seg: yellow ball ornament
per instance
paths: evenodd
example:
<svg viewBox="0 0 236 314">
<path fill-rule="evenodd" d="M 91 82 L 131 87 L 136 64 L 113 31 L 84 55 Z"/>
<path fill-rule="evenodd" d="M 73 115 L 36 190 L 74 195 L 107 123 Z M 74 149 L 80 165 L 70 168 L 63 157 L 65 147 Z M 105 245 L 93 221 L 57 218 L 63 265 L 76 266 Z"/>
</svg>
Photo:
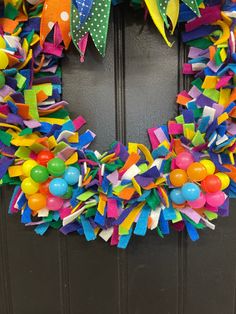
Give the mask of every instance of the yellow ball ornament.
<svg viewBox="0 0 236 314">
<path fill-rule="evenodd" d="M 230 179 L 228 175 L 224 173 L 220 172 L 216 173 L 215 175 L 220 179 L 221 183 L 221 190 L 223 190 L 227 188 L 230 184 Z"/>
<path fill-rule="evenodd" d="M 36 161 L 32 159 L 25 161 L 22 166 L 22 170 L 25 176 L 28 177 L 30 176 L 30 173 L 32 169 L 33 168 L 38 165 Z"/>
<path fill-rule="evenodd" d="M 9 61 L 8 57 L 6 53 L 0 50 L 0 69 L 3 70 L 1 69 L 6 69 L 7 65 L 8 67 Z"/>
<path fill-rule="evenodd" d="M 27 178 L 23 180 L 21 184 L 21 188 L 24 193 L 28 195 L 31 195 L 37 193 L 39 189 L 39 184 L 34 181 L 30 178 Z"/>
<path fill-rule="evenodd" d="M 214 174 L 216 169 L 214 163 L 212 161 L 205 159 L 204 159 L 199 162 L 206 168 L 208 176 L 209 175 L 210 175 Z"/>
<path fill-rule="evenodd" d="M 6 43 L 3 37 L 1 35 L 0 38 L 0 49 L 5 49 L 6 47 Z"/>
</svg>

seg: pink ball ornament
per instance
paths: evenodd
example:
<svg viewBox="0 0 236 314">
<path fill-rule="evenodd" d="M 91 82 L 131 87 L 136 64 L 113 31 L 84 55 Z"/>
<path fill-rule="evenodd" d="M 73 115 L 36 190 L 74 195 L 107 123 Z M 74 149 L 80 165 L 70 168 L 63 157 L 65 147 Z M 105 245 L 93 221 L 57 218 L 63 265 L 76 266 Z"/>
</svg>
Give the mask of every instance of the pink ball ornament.
<svg viewBox="0 0 236 314">
<path fill-rule="evenodd" d="M 194 209 L 198 209 L 202 208 L 205 204 L 206 203 L 206 199 L 205 195 L 201 192 L 199 198 L 194 201 L 188 201 L 188 204 Z"/>
<path fill-rule="evenodd" d="M 193 156 L 188 152 L 183 152 L 179 154 L 176 157 L 176 164 L 178 168 L 185 170 L 194 162 Z"/>
<path fill-rule="evenodd" d="M 56 211 L 60 209 L 63 205 L 64 201 L 60 197 L 52 196 L 48 196 L 47 199 L 47 205 L 46 205 L 49 210 Z"/>
<path fill-rule="evenodd" d="M 219 191 L 215 193 L 207 193 L 206 196 L 206 201 L 210 206 L 217 207 L 221 206 L 225 201 L 225 193 L 221 191 Z"/>
</svg>

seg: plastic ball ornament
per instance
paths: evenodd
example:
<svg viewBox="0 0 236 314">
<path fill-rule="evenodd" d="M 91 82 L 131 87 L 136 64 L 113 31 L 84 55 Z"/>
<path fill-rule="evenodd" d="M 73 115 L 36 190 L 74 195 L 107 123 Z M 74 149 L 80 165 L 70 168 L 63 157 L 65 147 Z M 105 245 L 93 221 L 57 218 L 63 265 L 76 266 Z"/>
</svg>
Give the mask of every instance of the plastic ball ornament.
<svg viewBox="0 0 236 314">
<path fill-rule="evenodd" d="M 40 165 L 47 166 L 48 162 L 52 159 L 54 158 L 54 154 L 51 151 L 43 150 L 39 152 L 37 156 L 37 161 Z"/>
<path fill-rule="evenodd" d="M 186 172 L 182 169 L 175 169 L 170 172 L 170 181 L 173 186 L 180 187 L 187 182 L 187 176 Z"/>
<path fill-rule="evenodd" d="M 68 186 L 67 192 L 61 197 L 64 199 L 70 199 L 72 196 L 73 192 L 73 188 L 70 186 Z"/>
<path fill-rule="evenodd" d="M 47 167 L 50 174 L 55 177 L 59 177 L 63 175 L 65 171 L 66 167 L 64 161 L 62 159 L 58 158 L 53 158 L 48 162 Z"/>
<path fill-rule="evenodd" d="M 220 190 L 221 190 L 221 185 L 222 187 L 221 181 L 217 176 L 213 174 L 214 175 L 208 175 L 201 183 L 201 188 L 206 192 L 210 193 L 214 193 Z"/>
<path fill-rule="evenodd" d="M 47 195 L 50 194 L 49 187 L 49 185 L 52 179 L 48 179 L 48 180 L 40 184 L 39 189 L 40 193 Z"/>
<path fill-rule="evenodd" d="M 206 169 L 208 175 L 214 174 L 216 169 L 214 164 L 211 160 L 205 159 L 201 160 L 200 162 Z"/>
<path fill-rule="evenodd" d="M 65 179 L 68 184 L 72 185 L 77 184 L 79 180 L 79 176 L 80 174 L 79 169 L 78 169 L 75 167 L 69 166 L 65 171 L 63 178 Z"/>
<path fill-rule="evenodd" d="M 56 178 L 52 180 L 49 185 L 49 190 L 52 195 L 57 196 L 62 196 L 67 192 L 68 186 L 67 182 L 64 179 L 60 178 Z"/>
<path fill-rule="evenodd" d="M 205 167 L 199 162 L 193 162 L 187 169 L 187 174 L 190 180 L 195 181 L 202 181 L 207 175 L 207 171 Z"/>
<path fill-rule="evenodd" d="M 198 199 L 200 195 L 200 189 L 197 184 L 189 182 L 185 184 L 184 184 L 182 188 L 181 187 L 182 194 L 185 200 L 188 201 L 194 201 Z"/>
<path fill-rule="evenodd" d="M 47 198 L 47 202 L 46 206 L 49 210 L 56 211 L 60 209 L 63 205 L 64 201 L 59 197 L 54 196 L 50 196 Z"/>
<path fill-rule="evenodd" d="M 46 181 L 48 179 L 49 175 L 47 168 L 41 165 L 38 165 L 33 168 L 32 169 L 30 173 L 31 178 L 36 182 L 38 183 L 42 183 Z"/>
<path fill-rule="evenodd" d="M 218 207 L 222 205 L 225 201 L 225 196 L 224 192 L 220 191 L 219 191 L 215 193 L 207 193 L 206 196 L 206 201 L 210 206 L 214 207 Z"/>
<path fill-rule="evenodd" d="M 39 188 L 39 184 L 32 180 L 32 178 L 26 178 L 22 181 L 21 186 L 21 188 L 24 193 L 30 195 L 37 193 Z"/>
<path fill-rule="evenodd" d="M 37 211 L 46 207 L 46 199 L 45 195 L 44 195 L 40 193 L 36 193 L 36 194 L 31 195 L 28 200 L 28 206 L 29 206 L 31 210 L 36 211 Z"/>
<path fill-rule="evenodd" d="M 174 203 L 180 205 L 178 204 L 182 204 L 186 201 L 185 200 L 183 196 L 180 188 L 176 188 L 176 189 L 171 190 L 170 194 L 170 198 Z"/>
<path fill-rule="evenodd" d="M 189 165 L 193 163 L 194 161 L 193 156 L 188 152 L 183 152 L 179 154 L 176 157 L 176 164 L 178 168 L 185 170 L 189 167 Z"/>
<path fill-rule="evenodd" d="M 31 176 L 30 175 L 30 173 L 32 169 L 33 168 L 39 164 L 34 160 L 32 159 L 28 159 L 30 160 L 25 161 L 22 166 L 22 170 L 24 175 L 27 177 Z"/>
<path fill-rule="evenodd" d="M 227 188 L 230 184 L 230 179 L 228 175 L 224 173 L 220 172 L 216 173 L 215 175 L 220 179 L 221 183 L 221 190 L 223 190 Z"/>
<path fill-rule="evenodd" d="M 197 200 L 192 201 L 188 201 L 188 204 L 194 209 L 198 209 L 203 208 L 206 202 L 206 198 L 205 196 L 201 191 L 199 198 L 195 199 Z"/>
</svg>

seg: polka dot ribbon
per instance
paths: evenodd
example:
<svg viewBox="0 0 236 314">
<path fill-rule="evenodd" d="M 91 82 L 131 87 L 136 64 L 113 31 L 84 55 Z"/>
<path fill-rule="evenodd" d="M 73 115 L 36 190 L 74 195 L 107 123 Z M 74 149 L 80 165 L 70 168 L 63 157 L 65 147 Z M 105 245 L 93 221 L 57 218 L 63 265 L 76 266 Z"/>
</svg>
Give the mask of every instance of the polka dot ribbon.
<svg viewBox="0 0 236 314">
<path fill-rule="evenodd" d="M 169 28 L 169 25 L 166 13 L 167 12 L 168 0 L 162 0 L 158 1 L 158 7 L 163 20 L 167 28 Z"/>
<path fill-rule="evenodd" d="M 82 25 L 80 15 L 84 13 L 81 9 L 79 11 L 77 7 L 72 2 L 71 15 L 71 27 L 72 39 L 75 45 L 80 52 L 81 56 L 84 56 L 87 44 L 88 34 L 92 37 L 94 43 L 99 53 L 103 56 L 105 55 L 108 26 L 110 12 L 111 0 L 94 0 L 92 4 L 92 8 L 91 9 L 90 14 L 86 21 Z M 84 5 L 85 6 L 87 1 L 81 0 Z M 80 8 L 84 6 L 80 4 Z"/>
<path fill-rule="evenodd" d="M 71 40 L 70 29 L 70 1 L 54 0 L 45 0 L 45 1 L 42 13 L 40 31 L 40 42 L 41 46 L 43 46 L 47 36 L 56 23 L 58 24 L 64 44 L 66 49 L 68 48 Z"/>
<path fill-rule="evenodd" d="M 168 12 L 168 7 L 170 4 L 170 0 L 159 0 L 158 2 L 157 0 L 158 6 L 158 8 L 162 18 L 164 22 L 166 27 L 169 28 L 170 26 L 167 18 Z M 182 0 L 182 2 L 186 5 L 198 16 L 200 16 L 200 14 L 197 1 L 195 0 Z M 175 2 L 175 6 L 176 8 L 176 4 Z M 174 9 L 170 10 L 173 11 L 173 10 Z"/>
<path fill-rule="evenodd" d="M 92 7 L 93 1 L 94 0 L 73 0 L 73 3 L 76 8 L 78 12 L 76 14 L 77 18 L 79 18 L 79 25 L 77 26 L 82 26 L 86 21 L 88 18 Z"/>
<path fill-rule="evenodd" d="M 200 14 L 197 1 L 195 0 L 182 0 L 182 2 L 188 6 L 197 16 L 200 16 Z"/>
</svg>

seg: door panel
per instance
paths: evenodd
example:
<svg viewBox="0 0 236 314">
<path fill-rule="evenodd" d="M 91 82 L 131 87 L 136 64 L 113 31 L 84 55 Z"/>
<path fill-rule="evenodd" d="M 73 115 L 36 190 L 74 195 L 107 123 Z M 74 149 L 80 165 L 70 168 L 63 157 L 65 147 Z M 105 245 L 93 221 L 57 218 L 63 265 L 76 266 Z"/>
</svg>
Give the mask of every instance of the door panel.
<svg viewBox="0 0 236 314">
<path fill-rule="evenodd" d="M 168 48 L 156 30 L 152 23 L 147 23 L 142 32 L 140 30 L 142 26 L 143 16 L 133 10 L 129 10 L 125 16 L 125 84 L 126 106 L 126 119 L 127 141 L 144 143 L 149 146 L 147 131 L 148 128 L 163 124 L 169 119 L 176 115 L 176 108 L 175 99 L 178 87 L 178 43 L 176 42 L 174 48 Z M 177 234 L 173 234 L 165 239 L 160 239 L 156 231 L 149 233 L 145 238 L 134 236 L 131 241 L 126 253 L 127 263 L 128 309 L 128 313 L 133 313 L 137 314 L 148 313 L 177 313 L 178 303 L 178 238 Z"/>
<path fill-rule="evenodd" d="M 54 232 L 50 232 L 44 237 L 37 236 L 32 229 L 24 227 L 19 221 L 20 215 L 8 215 L 7 210 L 12 192 L 12 188 L 4 187 L 1 194 L 1 204 L 3 204 L 1 211 L 1 255 L 2 271 L 3 277 L 1 282 L 4 292 L 3 298 L 1 298 L 0 307 L 4 307 L 0 314 L 11 313 L 23 314 L 42 313 L 46 307 L 48 313 L 60 313 L 60 309 L 62 305 L 60 301 L 61 288 L 63 285 L 60 274 L 61 273 L 60 260 L 60 249 L 59 234 Z"/>
<path fill-rule="evenodd" d="M 185 265 L 185 277 L 186 313 L 190 313 L 194 314 L 201 313 L 235 313 L 236 309 L 235 304 L 235 288 L 236 270 L 235 266 L 236 256 L 236 235 L 235 231 L 236 221 L 236 215 L 235 208 L 236 202 L 231 200 L 230 207 L 230 217 L 219 219 L 216 224 L 216 230 L 213 232 L 209 230 L 203 231 L 201 239 L 196 244 L 188 240 L 186 244 L 187 247 Z"/>
<path fill-rule="evenodd" d="M 108 148 L 116 136 L 115 125 L 115 99 L 114 70 L 114 31 L 112 23 L 110 25 L 106 58 L 104 59 L 97 54 L 94 47 L 90 48 L 83 64 L 79 63 L 79 54 L 75 49 L 71 49 L 63 63 L 63 83 L 64 99 L 68 100 L 70 111 L 75 115 L 81 114 L 88 122 L 84 130 L 88 127 L 96 133 L 97 137 L 92 147 L 102 151 Z M 118 286 L 117 257 L 116 250 L 107 250 L 107 246 L 101 241 L 91 242 L 86 242 L 84 238 L 77 235 L 73 235 L 64 239 L 66 248 L 66 256 L 67 262 L 65 271 L 67 272 L 69 289 L 67 292 L 70 298 L 69 305 L 72 314 L 83 313 L 91 313 L 100 312 L 106 314 L 114 313 L 118 313 Z"/>
</svg>

